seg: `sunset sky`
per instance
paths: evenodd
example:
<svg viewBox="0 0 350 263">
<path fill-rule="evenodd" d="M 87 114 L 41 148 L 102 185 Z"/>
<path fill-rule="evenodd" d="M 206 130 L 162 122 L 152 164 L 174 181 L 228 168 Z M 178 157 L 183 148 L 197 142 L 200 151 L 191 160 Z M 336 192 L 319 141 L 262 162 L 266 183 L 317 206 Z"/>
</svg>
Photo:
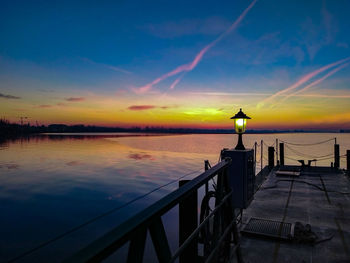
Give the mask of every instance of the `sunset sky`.
<svg viewBox="0 0 350 263">
<path fill-rule="evenodd" d="M 0 117 L 18 123 L 21 117 L 27 117 L 30 123 L 48 124 L 56 123 L 114 126 L 153 126 L 207 128 L 231 128 L 233 124 L 231 118 L 240 108 L 252 118 L 248 123 L 248 129 L 350 128 L 350 1 L 345 0 L 329 1 L 315 0 L 279 1 L 275 0 L 193 1 L 1 1 L 0 20 Z"/>
</svg>

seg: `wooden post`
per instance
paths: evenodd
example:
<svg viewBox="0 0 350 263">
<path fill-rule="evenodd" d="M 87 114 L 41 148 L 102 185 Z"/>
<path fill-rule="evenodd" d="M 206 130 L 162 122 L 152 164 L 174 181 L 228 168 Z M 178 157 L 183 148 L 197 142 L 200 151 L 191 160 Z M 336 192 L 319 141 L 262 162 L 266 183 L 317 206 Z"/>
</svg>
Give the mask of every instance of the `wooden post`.
<svg viewBox="0 0 350 263">
<path fill-rule="evenodd" d="M 347 169 L 349 175 L 350 173 L 350 150 L 347 150 Z"/>
<path fill-rule="evenodd" d="M 279 165 L 278 152 L 278 140 L 276 137 L 276 145 L 275 143 L 276 147 L 275 153 L 276 157 L 276 164 Z"/>
<path fill-rule="evenodd" d="M 197 191 L 193 192 L 187 199 L 179 203 L 179 245 L 180 247 L 183 243 L 192 233 L 197 227 L 198 222 L 197 203 L 198 202 Z M 196 262 L 198 255 L 198 241 L 196 237 L 179 257 L 179 263 L 192 262 Z M 179 180 L 179 187 L 180 187 L 191 180 Z"/>
<path fill-rule="evenodd" d="M 280 165 L 283 166 L 284 164 L 284 143 L 280 143 L 279 145 L 280 149 Z"/>
<path fill-rule="evenodd" d="M 261 158 L 260 162 L 261 166 L 261 171 L 263 168 L 263 140 L 261 140 L 261 156 L 260 160 Z"/>
<path fill-rule="evenodd" d="M 207 160 L 205 160 L 205 171 L 209 170 L 209 161 Z M 205 184 L 205 194 L 207 194 L 209 190 L 208 180 Z"/>
<path fill-rule="evenodd" d="M 256 161 L 257 147 L 257 142 L 255 142 L 254 145 L 254 163 L 256 169 Z"/>
<path fill-rule="evenodd" d="M 335 144 L 334 147 L 334 168 L 339 169 L 340 165 L 339 147 L 339 144 Z"/>
<path fill-rule="evenodd" d="M 268 147 L 268 164 L 270 171 L 274 166 L 274 147 Z"/>
</svg>

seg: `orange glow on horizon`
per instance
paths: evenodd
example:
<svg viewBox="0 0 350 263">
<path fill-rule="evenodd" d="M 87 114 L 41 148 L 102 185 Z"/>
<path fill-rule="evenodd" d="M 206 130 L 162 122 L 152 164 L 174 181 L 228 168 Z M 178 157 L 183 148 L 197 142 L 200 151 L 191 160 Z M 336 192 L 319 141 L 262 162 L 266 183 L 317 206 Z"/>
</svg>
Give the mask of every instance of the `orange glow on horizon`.
<svg viewBox="0 0 350 263">
<path fill-rule="evenodd" d="M 256 129 L 305 129 L 350 128 L 350 105 L 347 99 L 343 99 L 339 93 L 335 98 L 325 96 L 313 97 L 293 97 L 288 102 L 272 107 L 258 108 L 257 105 L 262 96 L 249 95 L 243 96 L 229 96 L 198 94 L 177 92 L 173 94 L 152 94 L 139 97 L 132 93 L 120 94 L 117 101 L 113 96 L 105 96 L 90 94 L 83 99 L 73 99 L 74 95 L 64 95 L 69 101 L 49 99 L 43 104 L 31 99 L 23 100 L 5 100 L 1 105 L 3 114 L 2 118 L 8 119 L 12 122 L 20 122 L 19 116 L 29 116 L 27 120 L 34 126 L 37 120 L 39 125 L 60 124 L 74 125 L 79 124 L 112 127 L 147 127 L 217 129 L 233 129 L 233 121 L 229 118 L 241 108 L 252 119 L 247 121 L 247 130 Z"/>
</svg>

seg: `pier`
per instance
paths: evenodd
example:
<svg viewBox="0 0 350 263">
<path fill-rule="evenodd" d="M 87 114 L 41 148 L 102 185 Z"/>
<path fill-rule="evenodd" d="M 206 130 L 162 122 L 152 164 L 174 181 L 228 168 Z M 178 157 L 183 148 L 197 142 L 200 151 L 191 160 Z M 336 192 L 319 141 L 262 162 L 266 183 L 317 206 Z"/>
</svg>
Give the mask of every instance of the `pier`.
<svg viewBox="0 0 350 263">
<path fill-rule="evenodd" d="M 350 151 L 341 157 L 336 139 L 332 138 L 322 143 L 334 140 L 333 153 L 319 156 L 323 160 L 330 160 L 329 166 L 316 166 L 317 159 L 290 159 L 283 149 L 290 147 L 287 142 L 276 141 L 273 145 L 265 145 L 268 152 L 268 159 L 263 156 L 257 157 L 258 148 L 264 146 L 264 142 L 254 144 L 253 149 L 236 150 L 223 149 L 220 155 L 222 160 L 212 167 L 207 160 L 204 164 L 204 172 L 192 180 L 179 180 L 179 188 L 110 231 L 65 261 L 66 262 L 100 262 L 108 258 L 121 248 L 127 246 L 125 262 L 144 262 L 144 255 L 147 237 L 149 235 L 156 254 L 157 262 L 251 262 L 270 262 L 350 262 L 350 205 L 349 201 L 350 191 L 349 169 Z M 162 216 L 175 206 L 179 208 L 179 246 L 174 250 L 170 248 L 167 234 L 162 221 Z M 347 169 L 340 169 L 340 158 L 347 158 Z M 286 164 L 289 160 L 298 161 L 300 165 Z M 260 170 L 256 166 L 260 161 Z M 267 165 L 263 166 L 263 159 Z M 255 175 L 254 171 L 260 171 Z"/>
<path fill-rule="evenodd" d="M 266 180 L 257 191 L 251 204 L 244 212 L 240 229 L 242 234 L 241 239 L 241 246 L 242 256 L 245 262 L 261 262 L 263 256 L 263 262 L 349 262 L 350 258 L 350 185 L 349 176 L 337 169 L 324 167 L 311 167 L 303 168 L 292 166 L 276 167 L 269 173 Z M 279 176 L 279 171 L 291 171 L 290 175 L 283 173 Z M 299 171 L 298 175 L 293 174 L 292 171 Z"/>
</svg>

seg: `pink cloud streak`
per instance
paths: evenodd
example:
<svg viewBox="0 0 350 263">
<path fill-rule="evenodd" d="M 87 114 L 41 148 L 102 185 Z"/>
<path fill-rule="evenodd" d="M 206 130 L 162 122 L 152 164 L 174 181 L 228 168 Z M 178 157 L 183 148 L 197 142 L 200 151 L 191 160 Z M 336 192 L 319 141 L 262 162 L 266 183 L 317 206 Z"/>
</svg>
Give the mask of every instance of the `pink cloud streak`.
<svg viewBox="0 0 350 263">
<path fill-rule="evenodd" d="M 129 106 L 128 109 L 131 110 L 135 110 L 137 111 L 142 110 L 146 110 L 155 108 L 157 106 L 151 105 L 131 105 L 133 106 Z"/>
<path fill-rule="evenodd" d="M 257 105 L 258 108 L 262 107 L 264 104 L 271 101 L 277 97 L 296 89 L 317 75 L 329 69 L 345 62 L 349 60 L 350 58 L 350 57 L 343 59 L 327 65 L 320 68 L 312 72 L 307 74 L 302 77 L 295 83 L 287 88 L 284 89 L 277 92 L 269 97 L 265 99 Z"/>
<path fill-rule="evenodd" d="M 281 100 L 281 102 L 282 102 L 288 99 L 289 97 L 294 96 L 307 90 L 314 86 L 319 84 L 329 77 L 331 76 L 340 70 L 348 66 L 349 64 L 350 63 L 346 63 L 337 67 L 331 71 L 329 72 L 321 78 L 318 79 L 306 86 L 300 90 L 297 91 L 293 93 L 288 95 Z"/>
<path fill-rule="evenodd" d="M 137 89 L 136 92 L 141 93 L 147 92 L 153 88 L 153 86 L 166 79 L 170 77 L 178 74 L 182 72 L 188 72 L 193 70 L 198 64 L 201 60 L 205 53 L 206 53 L 221 40 L 227 35 L 235 29 L 237 28 L 237 27 L 244 18 L 249 11 L 255 4 L 258 0 L 254 0 L 243 12 L 229 28 L 217 38 L 209 44 L 202 49 L 195 57 L 192 62 L 179 66 L 173 70 L 157 78 L 150 83 Z M 181 79 L 181 77 L 174 81 L 170 88 L 174 89 L 175 87 Z"/>
</svg>

